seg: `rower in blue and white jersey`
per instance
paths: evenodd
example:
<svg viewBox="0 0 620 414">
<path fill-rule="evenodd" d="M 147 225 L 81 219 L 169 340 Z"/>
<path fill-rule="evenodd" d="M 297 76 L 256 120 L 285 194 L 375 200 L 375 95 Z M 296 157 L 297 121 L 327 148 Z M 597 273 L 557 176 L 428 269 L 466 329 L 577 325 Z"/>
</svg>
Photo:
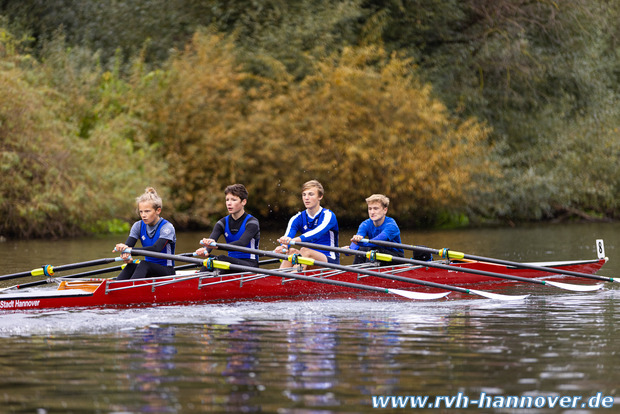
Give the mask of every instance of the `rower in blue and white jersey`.
<svg viewBox="0 0 620 414">
<path fill-rule="evenodd" d="M 302 188 L 302 197 L 306 210 L 298 213 L 290 219 L 284 236 L 280 237 L 277 241 L 282 244 L 276 248 L 276 252 L 282 253 L 286 250 L 290 254 L 298 253 L 304 256 L 320 261 L 339 264 L 339 254 L 333 251 L 304 248 L 300 250 L 292 249 L 287 250 L 286 246 L 292 241 L 308 242 L 337 248 L 339 230 L 336 215 L 328 209 L 321 207 L 320 203 L 324 194 L 323 186 L 317 180 L 312 180 L 305 183 Z M 292 263 L 288 261 L 283 261 L 281 267 L 291 267 Z"/>
</svg>

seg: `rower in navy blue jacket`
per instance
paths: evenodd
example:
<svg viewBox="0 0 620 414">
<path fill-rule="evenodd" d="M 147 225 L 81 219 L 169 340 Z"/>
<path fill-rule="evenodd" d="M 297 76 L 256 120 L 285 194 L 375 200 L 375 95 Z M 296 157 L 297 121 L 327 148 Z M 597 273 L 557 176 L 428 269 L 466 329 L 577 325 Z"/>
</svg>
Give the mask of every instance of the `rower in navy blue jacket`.
<svg viewBox="0 0 620 414">
<path fill-rule="evenodd" d="M 389 242 L 401 243 L 400 230 L 396 222 L 393 218 L 386 216 L 389 204 L 389 198 L 381 194 L 374 194 L 365 199 L 367 201 L 369 218 L 361 223 L 356 233 L 351 239 L 350 249 L 355 250 L 366 251 L 373 250 L 399 257 L 404 257 L 404 252 L 402 249 L 378 246 L 372 243 L 372 240 L 391 241 Z M 356 255 L 354 260 L 354 264 L 361 263 L 368 261 L 364 256 Z M 370 243 L 364 243 L 360 241 L 363 239 L 369 239 Z"/>
<path fill-rule="evenodd" d="M 291 240 L 319 244 L 332 247 L 338 247 L 338 236 L 339 232 L 337 218 L 333 212 L 320 206 L 324 193 L 323 185 L 315 179 L 305 183 L 302 187 L 302 197 L 306 210 L 298 213 L 290 219 L 284 236 L 277 240 L 281 245 L 275 251 L 282 254 Z M 304 247 L 300 250 L 294 249 L 287 249 L 286 254 L 294 254 L 298 253 L 305 257 L 313 258 L 317 261 L 339 264 L 339 254 L 332 251 L 322 250 L 315 250 Z M 281 267 L 291 267 L 292 263 L 288 261 L 283 261 Z"/>
<path fill-rule="evenodd" d="M 166 220 L 160 217 L 162 206 L 162 200 L 153 187 L 148 187 L 143 194 L 136 199 L 138 212 L 142 220 L 135 222 L 125 243 L 116 244 L 114 251 L 122 252 L 135 245 L 139 239 L 144 250 L 169 254 L 175 254 L 176 234 L 174 226 Z M 174 261 L 146 256 L 139 264 L 132 263 L 129 253 L 121 253 L 121 257 L 125 261 L 126 265 L 116 279 L 120 280 L 150 277 L 174 275 Z"/>
<path fill-rule="evenodd" d="M 204 247 L 197 249 L 195 253 L 201 257 L 208 257 L 210 253 L 214 248 L 209 246 L 217 241 L 221 235 L 224 235 L 227 244 L 235 245 L 255 249 L 259 249 L 260 231 L 259 223 L 256 218 L 249 214 L 244 209 L 249 195 L 247 189 L 241 184 L 228 185 L 224 191 L 225 195 L 226 206 L 229 214 L 218 221 L 214 227 L 209 238 L 202 238 L 201 243 Z M 258 255 L 235 251 L 231 251 L 226 255 L 219 255 L 214 259 L 244 266 L 258 267 Z M 233 271 L 220 271 L 220 273 L 229 273 Z M 204 266 L 201 271 L 207 270 Z"/>
</svg>

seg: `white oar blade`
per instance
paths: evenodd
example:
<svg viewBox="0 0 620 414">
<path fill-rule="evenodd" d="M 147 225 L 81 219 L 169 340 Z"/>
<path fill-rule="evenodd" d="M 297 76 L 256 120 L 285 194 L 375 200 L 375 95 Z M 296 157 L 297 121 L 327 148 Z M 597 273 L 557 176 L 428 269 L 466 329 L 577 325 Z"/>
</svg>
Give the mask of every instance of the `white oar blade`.
<svg viewBox="0 0 620 414">
<path fill-rule="evenodd" d="M 441 298 L 446 296 L 451 292 L 433 293 L 429 293 L 409 291 L 397 289 L 388 289 L 388 292 L 394 294 L 398 295 L 403 296 L 410 299 L 427 300 L 432 300 Z"/>
<path fill-rule="evenodd" d="M 475 294 L 491 299 L 502 300 L 522 300 L 528 297 L 530 295 L 506 295 L 488 292 L 470 289 L 469 292 Z"/>
<path fill-rule="evenodd" d="M 583 292 L 588 291 L 592 291 L 600 289 L 603 287 L 603 284 L 587 285 L 580 285 L 563 283 L 559 282 L 549 281 L 545 281 L 545 285 L 551 285 L 562 289 L 574 291 L 581 291 Z"/>
</svg>

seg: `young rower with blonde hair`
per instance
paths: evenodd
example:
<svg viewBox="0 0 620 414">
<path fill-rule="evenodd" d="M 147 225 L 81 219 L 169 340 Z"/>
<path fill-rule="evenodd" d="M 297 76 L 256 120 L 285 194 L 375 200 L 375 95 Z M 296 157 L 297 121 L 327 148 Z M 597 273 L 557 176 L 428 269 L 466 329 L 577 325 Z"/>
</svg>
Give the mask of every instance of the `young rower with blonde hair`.
<svg viewBox="0 0 620 414">
<path fill-rule="evenodd" d="M 281 245 L 276 248 L 275 252 L 282 253 L 291 240 L 319 244 L 332 247 L 337 247 L 339 230 L 336 215 L 328 209 L 321 207 L 320 203 L 324 195 L 324 188 L 318 180 L 310 180 L 302 186 L 301 196 L 306 209 L 290 218 L 285 234 L 277 240 Z M 286 254 L 300 254 L 305 257 L 313 258 L 317 261 L 339 264 L 339 254 L 331 251 L 323 250 L 315 250 L 304 247 L 300 250 L 292 248 L 287 250 Z M 291 267 L 292 263 L 288 261 L 283 261 L 280 267 Z"/>
<path fill-rule="evenodd" d="M 125 243 L 118 243 L 113 251 L 122 252 L 135 245 L 139 239 L 143 249 L 160 253 L 175 254 L 176 234 L 174 226 L 166 220 L 160 217 L 162 206 L 162 200 L 153 187 L 147 187 L 142 195 L 136 198 L 137 212 L 142 219 L 135 222 Z M 125 261 L 126 265 L 116 279 L 121 280 L 160 276 L 174 275 L 174 261 L 170 260 L 155 258 L 147 256 L 137 264 L 131 262 L 130 254 L 121 252 L 121 257 Z"/>
<path fill-rule="evenodd" d="M 388 197 L 382 194 L 374 194 L 366 199 L 369 218 L 362 222 L 358 228 L 357 232 L 351 239 L 350 249 L 355 250 L 366 251 L 373 250 L 399 257 L 404 257 L 404 252 L 402 249 L 379 246 L 372 244 L 372 240 L 391 241 L 389 242 L 401 243 L 400 230 L 396 222 L 393 218 L 387 216 L 388 207 L 390 201 Z M 360 255 L 355 255 L 354 264 L 366 262 L 368 260 Z M 362 243 L 361 239 L 369 239 L 370 243 Z"/>
</svg>

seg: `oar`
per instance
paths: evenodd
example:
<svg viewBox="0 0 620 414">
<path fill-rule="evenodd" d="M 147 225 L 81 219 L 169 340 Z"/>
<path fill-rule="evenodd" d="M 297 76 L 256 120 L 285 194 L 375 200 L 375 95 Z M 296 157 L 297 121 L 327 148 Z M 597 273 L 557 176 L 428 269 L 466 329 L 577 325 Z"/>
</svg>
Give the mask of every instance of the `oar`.
<svg viewBox="0 0 620 414">
<path fill-rule="evenodd" d="M 529 283 L 554 286 L 558 288 L 573 291 L 590 291 L 597 290 L 603 287 L 603 284 L 593 285 L 578 285 L 535 279 L 480 270 L 454 266 L 393 256 L 388 254 L 376 252 L 374 254 L 376 259 L 382 261 L 400 263 L 405 263 L 448 270 L 452 271 L 475 274 L 489 277 L 519 281 Z M 304 242 L 291 241 L 289 244 L 313 249 L 328 250 L 350 255 L 353 254 L 370 258 L 372 253 L 356 250 L 333 247 Z"/>
<path fill-rule="evenodd" d="M 121 270 L 124 266 L 116 266 L 112 267 L 85 272 L 80 273 L 66 276 L 63 278 L 75 278 L 98 275 L 111 272 Z M 2 291 L 13 289 L 23 289 L 43 285 L 51 282 L 47 279 L 30 282 L 21 284 L 2 289 Z"/>
<path fill-rule="evenodd" d="M 599 275 L 595 275 L 567 270 L 518 262 L 514 262 L 500 259 L 471 255 L 447 249 L 434 249 L 421 246 L 416 246 L 385 241 L 362 239 L 361 241 L 367 243 L 375 244 L 379 246 L 392 247 L 409 250 L 413 250 L 429 252 L 438 255 L 443 258 L 452 259 L 467 259 L 522 268 L 546 272 L 551 273 L 567 275 L 610 282 L 620 282 L 620 281 L 613 278 Z"/>
<path fill-rule="evenodd" d="M 109 267 L 75 274 L 63 276 L 63 279 L 78 278 L 98 275 L 112 272 L 121 270 L 127 265 L 125 264 L 117 266 Z M 54 278 L 50 280 L 48 277 L 48 279 L 44 279 L 12 286 L 0 290 L 0 291 L 4 291 L 12 289 L 23 289 L 27 288 L 46 284 L 54 282 Z M 140 260 L 134 260 L 133 263 L 138 263 Z M 119 259 L 114 261 L 120 261 Z"/>
<path fill-rule="evenodd" d="M 88 277 L 122 270 L 125 267 L 125 263 L 123 265 L 94 270 L 70 275 L 62 277 L 65 279 L 74 278 Z M 4 291 L 12 289 L 22 289 L 42 285 L 49 283 L 48 279 L 35 281 L 0 289 L 0 291 Z M 189 264 L 185 265 L 175 266 L 175 270 L 180 270 L 197 267 L 200 264 Z M 269 259 L 265 260 L 259 261 L 259 265 L 264 265 L 268 264 L 279 263 L 279 259 Z M 186 253 L 185 255 L 193 255 L 193 253 Z"/>
<path fill-rule="evenodd" d="M 228 244 L 216 243 L 216 246 L 223 249 L 237 250 L 242 252 L 253 253 L 261 255 L 279 258 L 283 260 L 295 261 L 299 264 L 314 265 L 372 276 L 409 283 L 463 293 L 482 296 L 490 299 L 509 300 L 520 300 L 525 298 L 530 295 L 512 296 L 481 291 L 425 281 L 378 272 L 360 268 L 352 268 L 348 266 L 319 261 L 310 258 L 289 256 L 267 251 L 246 248 Z M 325 250 L 323 245 L 316 245 L 321 247 L 321 249 Z"/>
<path fill-rule="evenodd" d="M 52 276 L 55 272 L 75 269 L 92 266 L 100 265 L 123 260 L 119 257 L 114 258 L 106 258 L 71 264 L 62 265 L 55 267 L 51 265 L 47 265 L 28 271 L 16 273 L 0 276 L 0 281 L 29 276 Z"/>
<path fill-rule="evenodd" d="M 356 289 L 396 295 L 411 299 L 421 299 L 423 300 L 436 299 L 446 296 L 450 292 L 436 293 L 438 294 L 411 291 L 396 289 L 379 287 L 321 278 L 290 273 L 274 270 L 262 269 L 258 269 L 254 267 L 238 265 L 222 261 L 215 260 L 208 258 L 204 260 L 181 256 L 130 248 L 123 252 L 160 258 L 182 261 L 200 264 L 211 270 L 211 268 L 263 274 L 285 278 L 295 279 L 318 283 L 352 288 Z"/>
</svg>

